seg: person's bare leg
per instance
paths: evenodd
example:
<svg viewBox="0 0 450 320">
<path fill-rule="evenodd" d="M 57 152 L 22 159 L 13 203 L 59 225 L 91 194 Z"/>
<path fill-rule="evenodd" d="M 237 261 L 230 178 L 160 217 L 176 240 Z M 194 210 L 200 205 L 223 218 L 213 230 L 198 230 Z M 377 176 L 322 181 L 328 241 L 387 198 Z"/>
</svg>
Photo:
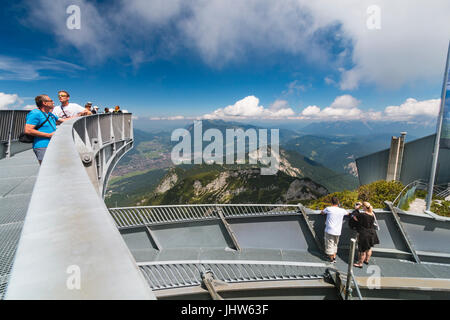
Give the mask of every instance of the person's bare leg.
<svg viewBox="0 0 450 320">
<path fill-rule="evenodd" d="M 361 267 L 363 263 L 363 261 L 365 261 L 366 254 L 364 253 L 366 252 L 360 252 L 359 255 L 359 259 L 358 263 L 354 264 L 354 266 Z"/>
<path fill-rule="evenodd" d="M 368 249 L 370 250 L 366 251 L 366 257 L 364 261 L 367 263 L 369 263 L 369 261 L 371 257 L 372 253 L 372 249 Z"/>
</svg>

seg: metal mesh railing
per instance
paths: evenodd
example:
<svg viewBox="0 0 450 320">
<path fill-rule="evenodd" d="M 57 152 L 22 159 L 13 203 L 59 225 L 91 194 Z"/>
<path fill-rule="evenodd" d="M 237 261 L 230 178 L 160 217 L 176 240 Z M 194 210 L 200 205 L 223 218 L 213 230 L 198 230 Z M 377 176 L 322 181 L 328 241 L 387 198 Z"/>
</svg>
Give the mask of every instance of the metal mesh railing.
<svg viewBox="0 0 450 320">
<path fill-rule="evenodd" d="M 26 123 L 26 117 L 29 111 L 21 110 L 0 110 L 0 141 L 14 141 L 18 140 L 20 133 L 24 131 L 25 121 Z"/>
<path fill-rule="evenodd" d="M 327 268 L 325 264 L 289 263 L 271 263 L 238 261 L 234 262 L 226 261 L 205 261 L 195 262 L 186 261 L 184 262 L 171 262 L 140 264 L 139 267 L 145 278 L 153 290 L 158 290 L 201 285 L 202 281 L 202 273 L 206 271 L 212 271 L 216 279 L 228 283 L 265 281 L 323 279 Z"/>
<path fill-rule="evenodd" d="M 109 210 L 116 224 L 120 228 L 125 228 L 142 226 L 146 225 L 199 220 L 218 219 L 220 218 L 218 210 L 221 210 L 225 218 L 265 216 L 275 216 L 294 215 L 298 214 L 299 208 L 295 205 L 281 205 L 259 204 L 252 205 L 242 204 L 203 204 L 201 205 L 183 205 L 161 206 L 134 207 L 120 208 L 111 208 Z"/>
</svg>

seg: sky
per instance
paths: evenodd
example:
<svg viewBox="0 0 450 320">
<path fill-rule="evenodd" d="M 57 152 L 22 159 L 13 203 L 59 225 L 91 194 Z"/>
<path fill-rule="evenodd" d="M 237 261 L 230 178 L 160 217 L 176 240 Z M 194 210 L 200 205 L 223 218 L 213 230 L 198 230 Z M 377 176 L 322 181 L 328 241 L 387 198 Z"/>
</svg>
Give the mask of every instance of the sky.
<svg viewBox="0 0 450 320">
<path fill-rule="evenodd" d="M 450 2 L 446 0 L 421 1 L 401 0 L 368 1 L 358 0 L 325 1 L 287 0 L 121 0 L 99 1 L 73 0 L 3 1 L 0 16 L 2 49 L 0 53 L 0 109 L 29 109 L 34 107 L 34 96 L 47 93 L 57 102 L 57 90 L 69 90 L 72 102 L 82 105 L 89 100 L 101 108 L 118 105 L 134 114 L 135 118 L 156 120 L 209 119 L 238 120 L 335 121 L 357 120 L 368 121 L 406 120 L 412 122 L 434 123 L 438 113 L 447 52 L 450 38 Z"/>
</svg>

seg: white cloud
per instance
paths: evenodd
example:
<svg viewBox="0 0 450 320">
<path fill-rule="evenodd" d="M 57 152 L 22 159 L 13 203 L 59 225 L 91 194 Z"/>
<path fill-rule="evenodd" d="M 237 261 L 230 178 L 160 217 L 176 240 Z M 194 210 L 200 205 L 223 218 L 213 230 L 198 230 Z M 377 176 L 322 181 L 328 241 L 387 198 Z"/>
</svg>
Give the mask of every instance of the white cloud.
<svg viewBox="0 0 450 320">
<path fill-rule="evenodd" d="M 284 118 L 295 115 L 295 112 L 288 106 L 286 101 L 282 100 L 278 100 L 273 103 L 269 109 L 265 108 L 259 104 L 259 99 L 254 96 L 248 96 L 238 101 L 234 105 L 230 105 L 224 108 L 220 108 L 209 114 L 202 115 L 202 119 L 253 119 L 257 118 L 262 119 L 273 119 Z"/>
<path fill-rule="evenodd" d="M 117 11 L 118 7 L 116 3 L 110 3 L 103 5 L 96 5 L 86 0 L 61 0 L 57 1 L 49 0 L 37 0 L 35 1 L 30 1 L 28 6 L 29 12 L 27 23 L 36 28 L 54 33 L 58 42 L 70 45 L 70 49 L 76 48 L 89 62 L 98 62 L 115 55 L 123 49 L 122 40 L 126 41 L 126 25 L 120 25 L 115 17 L 121 16 Z M 66 23 L 69 16 L 65 10 L 71 5 L 76 5 L 80 7 L 81 21 L 80 29 L 68 29 Z M 134 19 L 129 19 L 128 24 L 134 23 Z"/>
<path fill-rule="evenodd" d="M 127 56 L 133 66 L 152 59 L 160 58 L 167 59 L 173 54 L 188 49 L 196 53 L 207 63 L 215 67 L 219 67 L 231 61 L 246 61 L 257 55 L 269 55 L 275 53 L 286 53 L 323 67 L 332 67 L 334 71 L 341 70 L 339 84 L 342 90 L 357 89 L 362 83 L 373 84 L 382 87 L 393 88 L 419 80 L 441 80 L 447 46 L 450 35 L 450 0 L 421 1 L 399 0 L 314 0 L 251 0 L 230 2 L 221 0 L 164 1 L 124 0 L 102 4 L 89 2 L 85 0 L 38 0 L 29 2 L 31 13 L 27 21 L 56 35 L 58 41 L 78 50 L 88 60 L 101 60 L 116 56 Z M 68 30 L 65 25 L 67 15 L 65 10 L 70 3 L 81 6 L 82 21 L 81 30 Z M 381 30 L 368 30 L 366 23 L 368 18 L 367 7 L 377 5 L 381 10 Z M 335 52 L 335 44 L 339 44 L 344 51 Z"/>
<path fill-rule="evenodd" d="M 304 109 L 301 114 L 302 116 L 309 117 L 314 117 L 320 114 L 320 109 L 319 107 L 314 105 L 315 106 L 309 106 Z"/>
<path fill-rule="evenodd" d="M 282 94 L 285 95 L 298 94 L 301 92 L 306 91 L 306 86 L 304 85 L 299 84 L 299 80 L 295 80 L 293 81 L 287 85 L 288 89 L 283 91 Z"/>
<path fill-rule="evenodd" d="M 335 80 L 333 80 L 333 78 L 327 76 L 327 77 L 324 78 L 325 83 L 328 85 L 332 85 L 336 84 Z"/>
<path fill-rule="evenodd" d="M 302 111 L 301 115 L 304 119 L 323 120 L 327 121 L 332 120 L 345 120 L 360 119 L 363 112 L 358 108 L 360 101 L 350 95 L 337 96 L 331 105 L 327 107 L 322 110 L 317 106 L 309 106 Z"/>
<path fill-rule="evenodd" d="M 270 110 L 277 111 L 283 109 L 288 109 L 289 107 L 288 102 L 285 100 L 278 99 L 271 104 L 270 109 Z"/>
<path fill-rule="evenodd" d="M 333 102 L 330 106 L 330 108 L 337 109 L 353 109 L 357 107 L 360 103 L 361 102 L 352 96 L 347 94 L 347 95 L 338 96 Z"/>
<path fill-rule="evenodd" d="M 419 80 L 441 80 L 450 33 L 450 20 L 448 16 L 450 9 L 450 2 L 446 0 L 425 1 L 393 0 L 346 0 L 336 1 L 318 0 L 309 2 L 317 24 L 326 24 L 333 20 L 341 22 L 343 34 L 352 40 L 353 47 L 351 59 L 353 63 L 353 67 L 346 67 L 340 82 L 341 89 L 356 89 L 362 83 L 376 84 L 381 87 L 394 88 Z M 370 30 L 365 26 L 369 16 L 366 10 L 370 5 L 377 5 L 381 10 L 381 30 Z"/>
<path fill-rule="evenodd" d="M 150 117 L 149 120 L 159 121 L 160 120 L 180 120 L 191 119 L 190 117 L 187 117 L 180 115 L 176 116 L 162 117 Z M 193 119 L 195 118 L 191 118 Z"/>
<path fill-rule="evenodd" d="M 27 105 L 22 108 L 25 110 L 32 110 L 37 108 L 36 105 Z"/>
<path fill-rule="evenodd" d="M 411 98 L 406 99 L 405 102 L 398 106 L 389 106 L 385 107 L 384 111 L 364 110 L 359 108 L 361 101 L 350 95 L 337 96 L 330 105 L 323 108 L 316 105 L 309 105 L 297 115 L 289 106 L 288 102 L 284 100 L 277 100 L 272 103 L 268 109 L 260 105 L 258 97 L 252 96 L 248 96 L 227 107 L 217 109 L 210 113 L 197 117 L 178 115 L 179 116 L 157 117 L 151 117 L 150 120 L 200 120 L 205 119 L 216 120 L 220 119 L 225 120 L 270 119 L 275 119 L 317 121 L 345 121 L 350 120 L 373 121 L 406 121 L 419 123 L 425 121 L 433 120 L 437 117 L 440 105 L 440 99 L 433 99 L 421 101 Z"/>
<path fill-rule="evenodd" d="M 84 68 L 74 64 L 59 60 L 45 57 L 37 60 L 29 61 L 23 61 L 14 57 L 0 56 L 0 80 L 36 80 L 48 78 L 48 76 L 42 74 L 42 71 L 50 71 L 64 73 L 66 76 L 80 70 L 83 70 Z"/>
<path fill-rule="evenodd" d="M 407 120 L 416 119 L 422 117 L 426 117 L 430 118 L 437 117 L 439 112 L 440 104 L 441 99 L 433 99 L 422 101 L 418 101 L 412 98 L 408 98 L 406 101 L 399 106 L 389 106 L 385 108 L 384 113 L 387 118 L 395 120 Z"/>
<path fill-rule="evenodd" d="M 1 92 L 0 93 L 0 110 L 5 110 L 10 108 L 12 104 L 19 104 L 23 103 L 23 100 L 19 98 L 20 97 L 16 94 L 8 94 Z M 15 107 L 13 106 L 12 106 L 13 108 Z"/>
<path fill-rule="evenodd" d="M 387 106 L 384 111 L 362 110 L 358 108 L 360 101 L 350 95 L 344 95 L 336 98 L 331 105 L 322 109 L 317 106 L 307 106 L 300 114 L 299 119 L 325 121 L 355 120 L 374 121 L 414 121 L 418 122 L 432 119 L 438 116 L 440 104 L 440 99 L 433 99 L 421 101 L 411 98 L 406 99 L 406 101 L 399 106 Z"/>
</svg>

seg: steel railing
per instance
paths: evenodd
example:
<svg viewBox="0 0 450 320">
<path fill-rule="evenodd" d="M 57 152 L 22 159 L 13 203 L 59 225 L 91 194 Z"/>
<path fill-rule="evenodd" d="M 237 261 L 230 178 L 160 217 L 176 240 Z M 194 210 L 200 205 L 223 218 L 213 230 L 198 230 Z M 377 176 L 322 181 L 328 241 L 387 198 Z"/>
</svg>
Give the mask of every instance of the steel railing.
<svg viewBox="0 0 450 320">
<path fill-rule="evenodd" d="M 138 207 L 110 208 L 109 210 L 119 229 L 124 228 L 135 227 L 153 224 L 159 224 L 197 220 L 220 219 L 219 209 L 225 218 L 245 217 L 299 215 L 299 205 L 248 204 L 193 204 L 191 205 L 173 205 L 151 206 Z"/>
<path fill-rule="evenodd" d="M 155 299 L 154 294 L 149 288 L 143 275 L 139 270 L 124 241 L 114 224 L 99 191 L 99 182 L 97 174 L 96 157 L 100 156 L 102 173 L 107 173 L 118 160 L 118 156 L 132 141 L 132 123 L 127 124 L 128 134 L 123 129 L 129 119 L 131 123 L 131 114 L 97 115 L 68 120 L 61 125 L 53 136 L 48 147 L 37 178 L 27 212 L 6 293 L 6 299 Z M 81 272 L 80 287 L 75 289 L 67 284 L 67 277 L 77 270 Z M 48 194 L 56 194 L 58 206 L 48 199 Z M 106 160 L 103 152 L 107 149 L 111 151 L 110 159 Z M 114 126 L 121 126 L 114 131 Z"/>
<path fill-rule="evenodd" d="M 5 144 L 5 152 L 0 152 L 0 158 L 7 157 L 11 157 L 11 143 L 18 141 L 19 136 L 24 130 L 27 115 L 29 111 L 21 110 L 0 110 L 0 143 Z"/>
</svg>

